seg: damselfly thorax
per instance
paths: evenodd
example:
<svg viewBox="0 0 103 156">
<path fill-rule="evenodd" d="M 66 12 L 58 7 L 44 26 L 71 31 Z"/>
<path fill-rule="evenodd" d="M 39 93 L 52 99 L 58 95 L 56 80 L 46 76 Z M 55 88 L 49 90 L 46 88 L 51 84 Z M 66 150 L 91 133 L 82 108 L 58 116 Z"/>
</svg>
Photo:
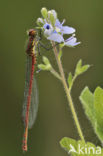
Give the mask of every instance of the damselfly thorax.
<svg viewBox="0 0 103 156">
<path fill-rule="evenodd" d="M 28 32 L 28 34 L 29 38 L 27 47 L 26 52 L 29 56 L 32 56 L 36 54 L 36 47 L 38 43 L 38 41 L 36 35 L 37 37 L 37 31 L 33 29 L 30 29 Z"/>
</svg>

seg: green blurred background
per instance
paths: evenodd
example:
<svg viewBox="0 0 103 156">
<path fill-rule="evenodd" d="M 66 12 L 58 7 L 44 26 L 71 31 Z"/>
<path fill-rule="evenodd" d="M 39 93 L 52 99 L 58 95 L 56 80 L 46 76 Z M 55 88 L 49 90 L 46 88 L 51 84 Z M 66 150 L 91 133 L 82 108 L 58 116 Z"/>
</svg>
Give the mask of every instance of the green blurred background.
<svg viewBox="0 0 103 156">
<path fill-rule="evenodd" d="M 65 73 L 67 76 L 69 71 L 73 72 L 76 64 L 79 59 L 82 58 L 84 63 L 88 63 L 94 65 L 85 74 L 81 76 L 77 79 L 73 88 L 72 94 L 80 123 L 87 141 L 90 141 L 98 145 L 101 144 L 97 138 L 94 133 L 90 123 L 84 114 L 82 107 L 78 98 L 82 90 L 87 84 L 93 92 L 97 85 L 103 86 L 103 27 L 103 0 L 54 0 L 50 1 L 46 0 L 45 1 L 33 0 L 26 1 L 26 0 L 19 1 L 11 0 L 7 1 L 1 0 L 0 7 L 0 75 L 0 156 L 13 156 L 11 155 L 19 156 L 23 155 L 21 147 L 23 132 L 23 126 L 21 120 L 22 105 L 23 101 L 23 96 L 25 73 L 25 42 L 27 37 L 26 32 L 29 28 L 33 28 L 35 23 L 36 19 L 41 16 L 40 11 L 42 7 L 46 7 L 49 9 L 55 9 L 58 13 L 58 15 L 61 20 L 65 18 L 66 20 L 66 24 L 73 27 L 78 31 L 76 33 L 78 40 L 83 43 L 75 48 L 64 48 L 64 53 L 62 59 Z M 60 148 L 59 142 L 62 137 L 66 136 L 71 137 L 75 139 L 79 139 L 71 113 L 69 108 L 67 104 L 67 100 L 61 83 L 48 72 L 40 72 L 37 76 L 38 87 L 40 100 L 39 101 L 39 109 L 37 119 L 35 124 L 33 128 L 29 132 L 29 142 L 28 140 L 29 149 L 25 156 L 66 156 L 67 154 L 64 150 Z M 56 66 L 55 60 L 52 52 L 46 52 L 42 54 L 48 55 L 52 63 Z"/>
</svg>

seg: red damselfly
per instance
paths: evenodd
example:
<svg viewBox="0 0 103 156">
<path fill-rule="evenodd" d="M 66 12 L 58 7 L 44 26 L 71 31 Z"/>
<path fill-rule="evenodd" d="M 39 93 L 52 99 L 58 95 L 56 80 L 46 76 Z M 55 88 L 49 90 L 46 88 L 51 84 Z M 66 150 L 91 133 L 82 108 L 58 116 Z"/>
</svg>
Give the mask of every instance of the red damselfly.
<svg viewBox="0 0 103 156">
<path fill-rule="evenodd" d="M 37 32 L 36 30 L 32 29 L 31 28 L 28 32 L 28 36 L 29 38 L 27 47 L 26 52 L 27 56 L 26 65 L 26 77 L 25 82 L 24 97 L 23 110 L 22 115 L 24 126 L 24 131 L 22 147 L 23 151 L 27 151 L 27 147 L 28 133 L 28 129 L 30 129 L 33 125 L 35 121 L 37 113 L 38 107 L 38 95 L 36 83 L 34 71 L 35 70 L 36 60 L 37 55 L 36 46 L 38 45 Z"/>
<path fill-rule="evenodd" d="M 32 128 L 33 125 L 35 121 L 37 115 L 38 107 L 38 93 L 36 83 L 35 74 L 34 74 L 36 62 L 38 60 L 36 60 L 38 52 L 40 52 L 36 50 L 38 48 L 39 49 L 39 45 L 47 50 L 49 50 L 53 48 L 53 47 L 48 48 L 43 44 L 40 41 L 40 36 L 38 36 L 37 31 L 33 29 L 30 29 L 28 32 L 28 36 L 29 38 L 26 51 L 27 58 L 26 63 L 26 76 L 25 81 L 24 98 L 23 108 L 22 117 L 24 125 L 24 131 L 22 147 L 23 151 L 27 151 L 28 132 L 28 129 Z M 55 46 L 56 46 L 59 44 L 57 43 Z M 41 31 L 40 34 L 41 36 Z"/>
</svg>

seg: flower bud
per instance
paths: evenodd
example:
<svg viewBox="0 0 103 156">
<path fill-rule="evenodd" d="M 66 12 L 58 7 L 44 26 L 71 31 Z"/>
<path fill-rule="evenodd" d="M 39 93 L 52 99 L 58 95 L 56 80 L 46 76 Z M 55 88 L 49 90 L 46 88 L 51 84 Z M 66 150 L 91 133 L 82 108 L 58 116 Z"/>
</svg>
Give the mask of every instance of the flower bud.
<svg viewBox="0 0 103 156">
<path fill-rule="evenodd" d="M 48 11 L 48 17 L 53 27 L 55 24 L 55 19 L 52 12 L 50 11 Z"/>
<path fill-rule="evenodd" d="M 55 19 L 57 19 L 57 14 L 55 10 L 51 10 L 52 13 Z"/>
<path fill-rule="evenodd" d="M 42 16 L 46 19 L 48 14 L 48 13 L 46 8 L 42 8 L 41 11 Z"/>
<path fill-rule="evenodd" d="M 36 22 L 38 26 L 43 26 L 43 19 L 42 18 L 38 18 Z"/>
<path fill-rule="evenodd" d="M 54 26 L 57 18 L 57 12 L 56 14 L 55 10 L 51 10 L 49 11 L 48 12 L 48 17 L 52 25 Z"/>
</svg>

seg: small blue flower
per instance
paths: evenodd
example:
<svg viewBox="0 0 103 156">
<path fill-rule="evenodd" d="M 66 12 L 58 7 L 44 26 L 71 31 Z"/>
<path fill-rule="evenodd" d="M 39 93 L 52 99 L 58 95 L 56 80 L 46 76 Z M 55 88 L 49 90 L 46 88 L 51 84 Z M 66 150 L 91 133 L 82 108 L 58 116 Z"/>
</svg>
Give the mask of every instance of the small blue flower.
<svg viewBox="0 0 103 156">
<path fill-rule="evenodd" d="M 47 23 L 45 23 L 43 27 L 45 28 L 43 29 L 48 29 L 48 30 L 52 28 L 52 25 L 51 25 Z"/>
<path fill-rule="evenodd" d="M 59 43 L 64 42 L 64 39 L 62 35 L 58 33 L 57 32 L 55 29 L 53 29 L 52 25 L 47 23 L 45 23 L 43 27 L 44 29 L 44 34 L 47 38 L 49 40 L 54 41 Z"/>
<path fill-rule="evenodd" d="M 81 43 L 82 42 L 77 42 L 76 43 L 77 39 L 78 38 L 74 37 L 74 35 L 72 36 L 66 40 L 64 41 L 64 45 L 71 47 L 73 47 Z"/>
<path fill-rule="evenodd" d="M 65 41 L 64 40 L 63 36 L 57 33 L 58 32 L 54 32 L 48 37 L 47 38 L 47 39 L 52 41 L 60 43 Z"/>
<path fill-rule="evenodd" d="M 62 23 L 60 23 L 60 22 L 57 18 L 55 25 L 58 29 L 59 28 L 61 33 L 64 34 L 71 34 L 75 32 L 75 29 L 71 27 L 67 26 L 63 26 L 63 25 L 65 21 L 64 19 Z"/>
<path fill-rule="evenodd" d="M 73 35 L 66 40 L 64 40 L 63 35 L 68 34 L 73 34 L 75 31 L 75 29 L 71 27 L 67 26 L 63 26 L 63 25 L 65 21 L 64 19 L 62 23 L 58 20 L 60 19 L 56 19 L 55 24 L 53 27 L 52 25 L 49 20 L 49 24 L 46 19 L 44 19 L 44 27 L 43 25 L 44 30 L 44 34 L 47 39 L 52 41 L 60 43 L 64 43 L 64 46 L 74 47 L 75 46 L 81 43 L 79 42 L 77 42 L 77 38 L 73 36 L 76 36 L 74 35 Z"/>
<path fill-rule="evenodd" d="M 47 38 L 49 40 L 60 43 L 65 41 L 64 40 L 64 39 L 62 35 L 58 33 L 56 29 L 53 28 L 51 24 L 45 23 L 43 27 L 44 29 L 44 34 Z"/>
<path fill-rule="evenodd" d="M 53 28 L 51 24 L 45 23 L 43 27 L 44 29 L 44 33 L 45 37 L 46 37 L 50 36 L 53 32 Z"/>
</svg>

